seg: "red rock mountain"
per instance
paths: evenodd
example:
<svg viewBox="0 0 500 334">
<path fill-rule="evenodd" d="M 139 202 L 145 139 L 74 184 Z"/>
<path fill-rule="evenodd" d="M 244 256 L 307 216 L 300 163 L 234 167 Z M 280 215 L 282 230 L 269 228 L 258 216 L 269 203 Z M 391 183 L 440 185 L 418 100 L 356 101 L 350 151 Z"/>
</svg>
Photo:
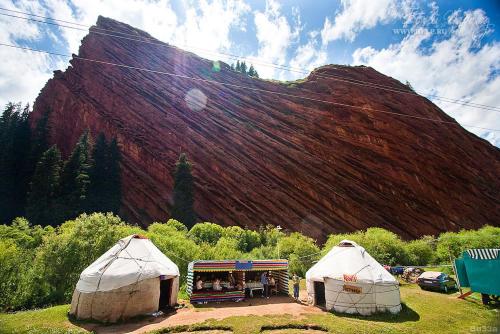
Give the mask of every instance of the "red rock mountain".
<svg viewBox="0 0 500 334">
<path fill-rule="evenodd" d="M 83 39 L 78 56 L 74 56 L 66 72 L 56 71 L 36 99 L 32 120 L 36 121 L 44 111 L 50 108 L 51 138 L 67 157 L 82 131 L 89 129 L 94 136 L 102 130 L 109 138 L 117 136 L 123 155 L 123 203 L 121 215 L 130 222 L 144 224 L 167 220 L 172 201 L 173 169 L 180 153 L 185 152 L 193 163 L 196 189 L 195 207 L 200 219 L 227 225 L 256 227 L 262 224 L 272 224 L 301 231 L 322 241 L 330 232 L 351 231 L 376 226 L 387 228 L 405 237 L 413 237 L 463 228 L 477 228 L 485 224 L 500 226 L 500 150 L 464 129 L 426 98 L 352 83 L 356 80 L 407 90 L 407 86 L 368 67 L 326 66 L 316 69 L 304 80 L 288 83 L 249 78 L 233 71 L 224 63 L 216 63 L 152 39 L 147 33 L 113 20 L 100 17 L 94 30 L 105 34 L 90 33 Z M 429 122 L 419 118 L 430 118 L 450 123 Z M 113 66 L 102 62 L 124 64 L 131 67 Z M 101 62 L 91 62 L 77 57 L 90 58 Z M 134 68 L 145 68 L 153 71 L 142 71 Z M 136 41 L 147 38 L 149 43 Z M 390 113 L 414 116 L 402 117 Z"/>
</svg>

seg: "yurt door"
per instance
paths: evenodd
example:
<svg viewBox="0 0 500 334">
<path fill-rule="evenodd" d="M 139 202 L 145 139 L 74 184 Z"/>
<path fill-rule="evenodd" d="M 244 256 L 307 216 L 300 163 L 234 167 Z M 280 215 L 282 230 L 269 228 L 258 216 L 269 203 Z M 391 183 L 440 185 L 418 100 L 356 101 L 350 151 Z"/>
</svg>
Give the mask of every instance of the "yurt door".
<svg viewBox="0 0 500 334">
<path fill-rule="evenodd" d="M 170 298 L 172 286 L 172 283 L 173 279 L 167 279 L 165 280 L 161 280 L 160 283 L 160 292 L 159 309 L 164 309 L 170 306 Z"/>
<path fill-rule="evenodd" d="M 315 304 L 317 306 L 322 306 L 324 307 L 326 303 L 325 298 L 325 286 L 324 282 L 314 282 L 314 286 Z"/>
</svg>

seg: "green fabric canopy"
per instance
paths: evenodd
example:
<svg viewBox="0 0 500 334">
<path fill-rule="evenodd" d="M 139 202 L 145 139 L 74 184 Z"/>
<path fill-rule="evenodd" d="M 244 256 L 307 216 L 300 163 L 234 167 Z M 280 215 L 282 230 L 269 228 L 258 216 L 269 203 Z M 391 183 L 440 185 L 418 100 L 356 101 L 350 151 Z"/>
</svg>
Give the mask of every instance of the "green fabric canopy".
<svg viewBox="0 0 500 334">
<path fill-rule="evenodd" d="M 470 287 L 472 291 L 492 295 L 500 295 L 500 259 L 498 256 L 493 259 L 474 258 L 470 256 L 469 252 L 464 251 L 461 258 L 455 260 L 455 265 L 459 282 L 460 282 L 461 287 Z"/>
</svg>

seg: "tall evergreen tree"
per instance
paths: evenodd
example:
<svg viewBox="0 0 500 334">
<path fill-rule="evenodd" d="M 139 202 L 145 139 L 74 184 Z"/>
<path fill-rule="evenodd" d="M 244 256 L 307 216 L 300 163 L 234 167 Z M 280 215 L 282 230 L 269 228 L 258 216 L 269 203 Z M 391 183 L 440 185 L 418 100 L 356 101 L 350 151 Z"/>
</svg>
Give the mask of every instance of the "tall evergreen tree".
<svg viewBox="0 0 500 334">
<path fill-rule="evenodd" d="M 192 167 L 185 153 L 182 153 L 176 165 L 176 168 L 174 176 L 173 202 L 172 213 L 172 218 L 173 218 L 183 223 L 186 227 L 190 228 L 196 223 L 196 214 L 194 210 L 194 181 L 191 172 Z"/>
<path fill-rule="evenodd" d="M 89 148 L 89 136 L 87 131 L 80 138 L 68 160 L 65 163 L 61 173 L 58 206 L 61 215 L 60 222 L 73 218 L 84 212 L 87 207 L 87 195 L 89 182 L 89 176 L 88 174 L 90 165 Z"/>
<path fill-rule="evenodd" d="M 14 217 L 24 215 L 24 208 L 26 197 L 26 192 L 29 180 L 25 172 L 29 154 L 30 146 L 30 130 L 28 122 L 29 106 L 22 109 L 20 104 L 8 103 L 0 119 L 0 223 L 10 223 Z"/>
<path fill-rule="evenodd" d="M 241 72 L 241 65 L 239 61 L 240 60 L 237 60 L 235 68 L 236 72 Z"/>
<path fill-rule="evenodd" d="M 247 76 L 253 77 L 259 78 L 257 77 L 259 77 L 257 72 L 253 66 L 254 65 L 250 65 L 250 67 L 247 74 L 249 75 Z"/>
<path fill-rule="evenodd" d="M 247 66 L 245 62 L 246 61 L 242 61 L 240 65 L 240 71 L 241 73 L 246 75 L 247 73 Z"/>
<path fill-rule="evenodd" d="M 88 191 L 87 212 L 107 212 L 104 207 L 106 199 L 107 171 L 107 156 L 108 146 L 104 135 L 102 132 L 97 138 L 92 151 L 92 161 L 89 170 L 89 175 L 90 181 Z"/>
<path fill-rule="evenodd" d="M 111 212 L 118 213 L 120 207 L 121 201 L 120 151 L 116 140 L 112 140 L 108 146 L 104 135 L 101 133 L 97 139 L 93 149 L 91 166 L 89 172 L 90 182 L 88 192 L 88 203 L 87 212 Z"/>
<path fill-rule="evenodd" d="M 36 167 L 37 163 L 40 159 L 43 153 L 49 149 L 49 139 L 50 127 L 49 118 L 51 111 L 50 109 L 47 109 L 41 116 L 36 123 L 35 127 L 31 134 L 31 150 L 28 164 L 26 173 L 31 177 Z"/>
<path fill-rule="evenodd" d="M 61 155 L 56 146 L 53 146 L 43 154 L 40 160 L 37 164 L 30 187 L 27 201 L 26 214 L 29 220 L 32 224 L 45 226 L 50 225 L 55 226 L 58 222 L 58 218 L 56 204 L 56 200 L 62 164 Z"/>
</svg>

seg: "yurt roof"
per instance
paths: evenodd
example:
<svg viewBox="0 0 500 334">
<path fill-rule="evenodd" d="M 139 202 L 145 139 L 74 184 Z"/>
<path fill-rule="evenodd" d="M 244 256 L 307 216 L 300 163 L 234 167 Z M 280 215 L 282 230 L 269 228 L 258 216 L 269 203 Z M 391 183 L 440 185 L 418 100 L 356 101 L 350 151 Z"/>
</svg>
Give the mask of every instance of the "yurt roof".
<svg viewBox="0 0 500 334">
<path fill-rule="evenodd" d="M 374 283 L 385 284 L 383 283 L 392 284 L 397 283 L 396 279 L 361 246 L 354 242 L 349 240 L 342 240 L 338 245 L 334 247 L 312 267 L 306 272 L 306 279 L 316 281 L 323 281 L 325 277 L 334 279 L 345 280 L 354 280 L 358 282 Z"/>
<path fill-rule="evenodd" d="M 179 270 L 176 264 L 167 257 L 148 239 L 139 235 L 131 235 L 121 239 L 112 247 L 83 271 L 77 284 L 76 289 L 82 292 L 87 292 L 108 291 L 136 283 L 143 280 L 161 276 L 168 278 L 179 276 Z"/>
</svg>

